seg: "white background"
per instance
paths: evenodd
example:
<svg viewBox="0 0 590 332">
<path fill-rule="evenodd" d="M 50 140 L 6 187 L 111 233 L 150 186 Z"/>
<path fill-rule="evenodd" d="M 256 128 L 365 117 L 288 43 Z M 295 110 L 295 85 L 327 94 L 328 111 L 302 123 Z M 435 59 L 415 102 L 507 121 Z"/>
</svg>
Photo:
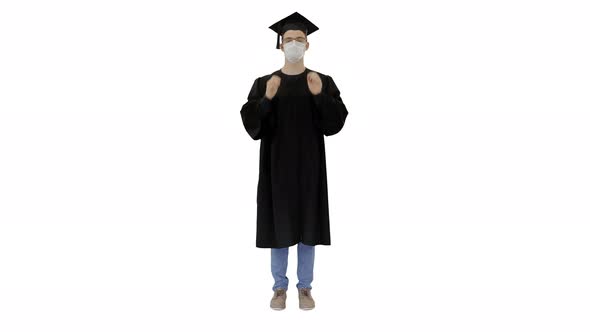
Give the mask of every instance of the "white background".
<svg viewBox="0 0 590 332">
<path fill-rule="evenodd" d="M 433 1 L 375 2 L 266 1 L 262 2 L 120 1 L 1 1 L 0 8 L 0 331 L 342 331 L 588 331 L 590 306 L 590 174 L 590 42 L 590 12 L 583 1 Z M 256 191 L 260 141 L 252 141 L 243 127 L 239 113 L 255 78 L 282 68 L 284 57 L 269 26 L 296 10 L 321 28 L 310 36 L 305 66 L 332 76 L 350 113 L 342 132 L 326 139 L 332 246 L 317 246 L 313 292 L 317 309 L 306 313 L 297 308 L 296 250 L 291 249 L 287 311 L 269 310 L 272 281 L 269 249 L 255 248 Z"/>
</svg>

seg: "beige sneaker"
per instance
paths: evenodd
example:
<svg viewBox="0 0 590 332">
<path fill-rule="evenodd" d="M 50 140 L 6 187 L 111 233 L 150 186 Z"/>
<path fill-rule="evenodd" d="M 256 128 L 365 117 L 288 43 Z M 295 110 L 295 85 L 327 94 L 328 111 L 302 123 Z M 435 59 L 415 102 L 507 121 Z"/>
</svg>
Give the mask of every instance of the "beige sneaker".
<svg viewBox="0 0 590 332">
<path fill-rule="evenodd" d="M 315 302 L 311 295 L 311 289 L 309 288 L 300 288 L 302 289 L 298 289 L 299 293 L 299 308 L 303 310 L 310 310 L 314 308 L 315 306 Z"/>
<path fill-rule="evenodd" d="M 286 308 L 286 289 L 285 289 L 280 288 L 276 289 L 270 303 L 270 307 L 275 310 L 282 310 Z"/>
</svg>

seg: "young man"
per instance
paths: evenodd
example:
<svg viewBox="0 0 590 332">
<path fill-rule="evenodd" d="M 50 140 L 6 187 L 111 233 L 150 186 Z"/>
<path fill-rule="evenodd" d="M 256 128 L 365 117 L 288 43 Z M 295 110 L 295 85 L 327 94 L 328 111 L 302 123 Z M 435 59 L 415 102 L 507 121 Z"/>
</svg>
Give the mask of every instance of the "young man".
<svg viewBox="0 0 590 332">
<path fill-rule="evenodd" d="M 285 59 L 284 66 L 271 74 L 259 77 L 254 81 L 246 103 L 241 108 L 241 117 L 247 133 L 255 140 L 261 139 L 259 175 L 257 194 L 257 218 L 256 247 L 271 248 L 271 270 L 274 281 L 271 308 L 278 310 L 284 309 L 289 279 L 286 275 L 289 247 L 297 244 L 298 260 L 297 273 L 298 277 L 299 307 L 304 310 L 313 309 L 316 303 L 310 294 L 316 245 L 330 245 L 330 236 L 324 136 L 334 135 L 342 129 L 348 112 L 340 96 L 340 92 L 331 77 L 304 67 L 304 52 L 310 47 L 306 37 L 319 28 L 296 12 L 269 27 L 277 33 L 277 45 L 284 53 Z M 280 35 L 283 41 L 279 46 Z"/>
</svg>

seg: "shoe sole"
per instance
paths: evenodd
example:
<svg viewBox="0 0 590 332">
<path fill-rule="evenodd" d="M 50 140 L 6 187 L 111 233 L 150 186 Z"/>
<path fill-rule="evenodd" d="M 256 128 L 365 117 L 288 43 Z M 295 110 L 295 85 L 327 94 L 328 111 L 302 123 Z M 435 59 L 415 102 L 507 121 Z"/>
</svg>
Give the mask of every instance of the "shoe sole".
<svg viewBox="0 0 590 332">
<path fill-rule="evenodd" d="M 271 307 L 271 309 L 278 311 L 283 310 L 286 308 L 281 308 Z"/>
</svg>

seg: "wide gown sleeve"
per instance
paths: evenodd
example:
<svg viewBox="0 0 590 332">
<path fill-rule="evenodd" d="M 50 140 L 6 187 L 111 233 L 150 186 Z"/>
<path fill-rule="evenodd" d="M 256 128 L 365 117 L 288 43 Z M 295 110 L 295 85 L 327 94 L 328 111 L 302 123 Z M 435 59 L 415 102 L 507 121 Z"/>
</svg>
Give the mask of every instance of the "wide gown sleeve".
<svg viewBox="0 0 590 332">
<path fill-rule="evenodd" d="M 267 83 L 261 80 L 261 78 L 257 78 L 254 82 L 249 93 L 247 102 L 242 107 L 240 112 L 243 124 L 249 135 L 255 140 L 260 139 L 268 134 L 271 129 L 270 116 L 269 116 L 272 110 L 272 105 L 271 100 L 266 97 L 265 94 L 266 89 L 262 87 Z"/>
<path fill-rule="evenodd" d="M 325 136 L 333 135 L 339 132 L 344 125 L 348 112 L 340 96 L 340 92 L 330 75 L 326 75 L 326 79 L 322 83 L 322 89 L 320 93 L 312 96 L 318 111 L 316 115 L 317 120 L 316 124 Z"/>
</svg>

